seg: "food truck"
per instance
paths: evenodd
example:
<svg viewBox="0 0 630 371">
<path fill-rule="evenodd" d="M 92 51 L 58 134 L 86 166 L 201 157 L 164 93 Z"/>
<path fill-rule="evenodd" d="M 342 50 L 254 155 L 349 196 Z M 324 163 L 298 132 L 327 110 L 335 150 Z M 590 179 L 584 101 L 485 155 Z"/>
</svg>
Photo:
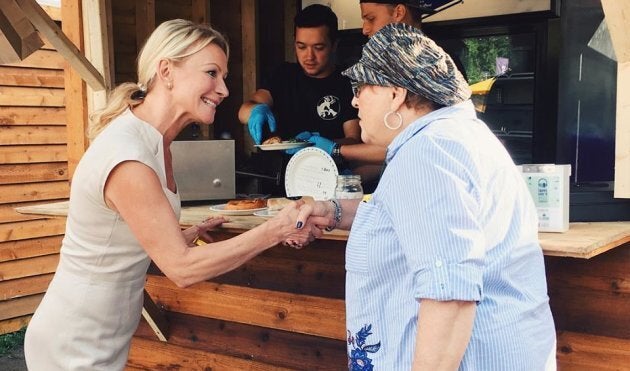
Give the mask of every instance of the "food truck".
<svg viewBox="0 0 630 371">
<path fill-rule="evenodd" d="M 255 145 L 236 115 L 241 104 L 279 63 L 294 60 L 293 17 L 300 8 L 317 2 L 331 7 L 339 18 L 340 37 L 336 59 L 344 67 L 357 59 L 367 38 L 362 34 L 358 0 L 309 1 L 287 0 L 52 1 L 10 0 L 2 3 L 0 69 L 0 333 L 11 333 L 27 326 L 54 273 L 58 261 L 73 171 L 89 143 L 85 135 L 88 114 L 105 103 L 107 90 L 125 81 L 135 82 L 135 59 L 146 38 L 161 21 L 177 18 L 209 23 L 229 36 L 231 52 L 227 85 L 231 94 L 218 111 L 213 125 L 191 125 L 172 146 L 177 180 L 183 203 L 181 227 L 193 226 L 211 215 L 228 214 L 231 220 L 216 231 L 216 239 L 226 239 L 267 221 L 264 207 L 245 212 L 224 210 L 229 200 L 307 195 L 322 199 L 335 192 L 337 169 L 326 157 L 303 152 L 292 164 Z M 513 159 L 536 184 L 563 184 L 557 191 L 568 225 L 563 231 L 538 233 L 545 258 L 549 297 L 557 332 L 557 367 L 562 370 L 627 370 L 630 357 L 630 205 L 630 135 L 629 86 L 630 41 L 626 29 L 630 21 L 630 8 L 624 0 L 467 0 L 434 2 L 436 12 L 422 20 L 423 31 L 462 62 L 478 113 L 508 150 Z M 143 318 L 132 340 L 127 369 L 344 369 L 347 365 L 344 293 L 346 231 L 333 230 L 303 250 L 278 245 L 225 275 L 187 288 L 179 288 L 152 264 L 146 282 Z M 312 189 L 320 179 L 327 189 Z M 308 168 L 315 161 L 321 173 Z"/>
</svg>

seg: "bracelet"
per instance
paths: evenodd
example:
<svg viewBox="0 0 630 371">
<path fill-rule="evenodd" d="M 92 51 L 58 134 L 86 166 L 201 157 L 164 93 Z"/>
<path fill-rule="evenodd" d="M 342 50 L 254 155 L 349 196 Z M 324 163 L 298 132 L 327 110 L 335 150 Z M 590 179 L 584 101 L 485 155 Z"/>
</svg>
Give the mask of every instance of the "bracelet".
<svg viewBox="0 0 630 371">
<path fill-rule="evenodd" d="M 335 209 L 334 210 L 334 222 L 335 222 L 333 226 L 328 226 L 324 229 L 328 232 L 329 232 L 336 228 L 339 223 L 341 222 L 342 214 L 342 209 L 340 203 L 335 199 L 330 199 L 329 201 L 333 203 Z"/>
</svg>

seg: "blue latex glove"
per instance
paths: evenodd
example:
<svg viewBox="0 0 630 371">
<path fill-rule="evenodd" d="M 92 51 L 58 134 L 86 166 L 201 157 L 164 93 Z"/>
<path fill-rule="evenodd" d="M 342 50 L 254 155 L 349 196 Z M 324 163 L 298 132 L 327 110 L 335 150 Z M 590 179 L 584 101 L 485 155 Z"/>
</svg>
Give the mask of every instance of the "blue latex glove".
<svg viewBox="0 0 630 371">
<path fill-rule="evenodd" d="M 316 133 L 312 133 L 308 131 L 303 131 L 295 136 L 295 139 L 303 141 L 308 141 L 311 136 L 318 134 Z M 295 154 L 295 153 L 301 149 L 302 148 L 292 148 L 294 149 L 289 149 L 285 150 L 285 153 L 291 155 Z"/>
<path fill-rule="evenodd" d="M 253 107 L 248 120 L 248 127 L 250 135 L 256 144 L 261 144 L 262 140 L 263 128 L 266 123 L 269 127 L 270 132 L 275 132 L 277 127 L 275 118 L 269 106 L 265 104 L 258 104 Z"/>
<path fill-rule="evenodd" d="M 312 134 L 309 138 L 303 139 L 302 134 L 309 132 L 304 132 L 297 135 L 296 139 L 306 140 L 314 144 L 316 147 L 321 149 L 330 155 L 331 155 L 333 150 L 335 146 L 335 142 L 331 140 L 321 136 L 317 133 L 309 133 Z M 287 150 L 286 152 L 290 154 L 297 152 L 297 149 Z M 291 153 L 288 151 L 294 151 Z"/>
</svg>

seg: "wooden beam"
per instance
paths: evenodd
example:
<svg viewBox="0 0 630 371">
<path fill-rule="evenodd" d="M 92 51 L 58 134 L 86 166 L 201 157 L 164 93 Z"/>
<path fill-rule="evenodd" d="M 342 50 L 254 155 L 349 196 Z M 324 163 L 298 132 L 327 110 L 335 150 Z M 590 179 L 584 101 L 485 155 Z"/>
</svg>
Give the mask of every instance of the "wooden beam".
<svg viewBox="0 0 630 371">
<path fill-rule="evenodd" d="M 144 292 L 144 299 L 142 313 L 143 317 L 149 325 L 160 341 L 166 342 L 169 336 L 169 323 L 166 317 L 165 313 L 161 308 L 157 306 L 151 297 L 145 289 Z"/>
<path fill-rule="evenodd" d="M 0 64 L 12 63 L 21 61 L 44 45 L 38 34 L 23 12 L 14 0 L 3 0 L 0 9 Z"/>
<path fill-rule="evenodd" d="M 35 0 L 18 0 L 16 1 L 32 24 L 37 28 L 64 57 L 69 62 L 72 67 L 76 69 L 84 80 L 95 90 L 102 90 L 106 88 L 103 82 L 103 78 L 99 73 L 72 42 L 59 28 Z"/>
<path fill-rule="evenodd" d="M 617 74 L 617 94 L 616 121 L 614 197 L 619 198 L 630 198 L 630 92 L 628 88 L 630 84 L 630 37 L 627 31 L 627 26 L 630 21 L 630 1 L 601 0 L 606 21 L 617 60 L 618 65 Z"/>
</svg>

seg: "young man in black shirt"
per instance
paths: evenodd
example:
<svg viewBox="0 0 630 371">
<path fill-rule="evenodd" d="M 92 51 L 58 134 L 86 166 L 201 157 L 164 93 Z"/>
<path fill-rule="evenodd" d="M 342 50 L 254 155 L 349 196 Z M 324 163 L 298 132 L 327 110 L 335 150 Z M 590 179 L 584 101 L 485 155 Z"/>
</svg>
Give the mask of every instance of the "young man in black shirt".
<svg viewBox="0 0 630 371">
<path fill-rule="evenodd" d="M 248 125 L 249 132 L 256 145 L 264 141 L 263 134 L 267 131 L 284 139 L 296 138 L 309 141 L 332 156 L 338 164 L 342 163 L 367 180 L 375 177 L 384 159 L 385 148 L 362 143 L 357 111 L 351 104 L 353 96 L 349 80 L 342 76 L 334 64 L 333 55 L 337 45 L 337 17 L 329 7 L 315 4 L 305 8 L 297 14 L 294 20 L 295 32 L 295 51 L 298 63 L 284 63 L 275 72 L 241 107 L 238 114 L 240 122 Z"/>
</svg>

